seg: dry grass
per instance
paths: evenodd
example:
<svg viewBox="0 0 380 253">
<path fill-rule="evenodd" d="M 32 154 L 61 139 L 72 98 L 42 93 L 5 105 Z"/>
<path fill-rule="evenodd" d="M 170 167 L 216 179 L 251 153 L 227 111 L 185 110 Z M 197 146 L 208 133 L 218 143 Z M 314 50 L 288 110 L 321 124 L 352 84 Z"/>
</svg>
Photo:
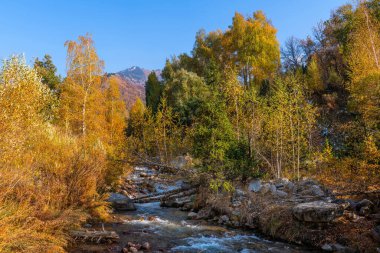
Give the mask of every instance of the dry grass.
<svg viewBox="0 0 380 253">
<path fill-rule="evenodd" d="M 83 154 L 83 146 L 78 139 L 62 135 L 53 129 L 39 133 L 39 140 L 27 149 L 23 149 L 23 159 L 17 160 L 4 160 L 0 155 L 0 252 L 63 252 L 69 241 L 68 231 L 84 222 L 89 213 L 103 219 L 107 219 L 108 211 L 98 192 L 104 180 L 104 172 L 106 164 L 105 156 L 102 150 L 97 148 L 87 149 L 87 153 Z"/>
<path fill-rule="evenodd" d="M 347 246 L 360 252 L 376 252 L 376 243 L 368 233 L 374 226 L 374 222 L 364 218 L 356 222 L 352 222 L 343 217 L 339 218 L 332 224 L 321 230 L 299 222 L 295 220 L 292 214 L 292 204 L 276 201 L 269 196 L 257 194 L 252 194 L 250 199 L 253 204 L 251 207 L 250 216 L 246 217 L 255 222 L 255 226 L 265 234 L 275 238 L 291 242 L 306 244 L 316 247 L 320 247 L 326 243 L 339 243 Z"/>
<path fill-rule="evenodd" d="M 346 158 L 342 159 L 337 159 L 333 160 L 321 165 L 319 171 L 315 175 L 316 179 L 321 182 L 325 185 L 330 189 L 336 192 L 363 191 L 373 191 L 380 190 L 380 165 L 370 164 L 364 161 L 352 158 Z"/>
</svg>

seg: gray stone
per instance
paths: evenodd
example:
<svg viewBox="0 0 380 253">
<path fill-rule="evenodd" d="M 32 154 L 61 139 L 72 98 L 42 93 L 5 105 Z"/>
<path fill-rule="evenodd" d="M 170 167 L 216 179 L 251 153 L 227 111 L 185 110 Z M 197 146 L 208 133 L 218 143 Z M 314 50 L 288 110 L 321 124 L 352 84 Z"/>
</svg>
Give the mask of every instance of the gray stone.
<svg viewBox="0 0 380 253">
<path fill-rule="evenodd" d="M 275 194 L 277 190 L 276 186 L 272 184 L 270 184 L 270 190 L 272 194 Z"/>
<path fill-rule="evenodd" d="M 246 196 L 246 192 L 240 189 L 236 189 L 234 193 L 236 197 L 241 198 L 241 197 L 245 197 Z"/>
<path fill-rule="evenodd" d="M 171 198 L 166 200 L 162 200 L 160 204 L 161 207 L 169 207 L 176 208 L 183 207 L 186 203 L 190 203 L 192 200 L 191 201 L 191 196 L 185 196 L 187 197 L 177 198 Z"/>
<path fill-rule="evenodd" d="M 197 214 L 196 219 L 207 219 L 215 216 L 215 212 L 210 208 L 204 208 L 200 210 L 199 211 Z"/>
<path fill-rule="evenodd" d="M 328 244 L 324 244 L 322 247 L 322 250 L 330 252 L 334 250 L 333 249 L 332 246 Z"/>
<path fill-rule="evenodd" d="M 303 178 L 302 182 L 301 180 L 299 184 L 302 186 L 310 186 L 315 185 L 318 183 L 312 179 L 307 178 Z"/>
<path fill-rule="evenodd" d="M 288 194 L 286 192 L 279 190 L 278 190 L 273 194 L 278 197 L 283 198 L 287 197 Z"/>
<path fill-rule="evenodd" d="M 262 181 L 258 179 L 254 179 L 256 180 L 253 180 L 249 183 L 248 190 L 252 192 L 259 192 L 262 187 L 261 182 Z"/>
<path fill-rule="evenodd" d="M 295 184 L 293 182 L 289 181 L 285 186 L 285 189 L 291 191 L 293 191 L 295 188 Z"/>
<path fill-rule="evenodd" d="M 321 186 L 316 185 L 312 185 L 310 189 L 311 189 L 311 193 L 316 196 L 321 197 L 325 196 L 325 195 L 324 191 L 319 187 Z"/>
<path fill-rule="evenodd" d="M 270 189 L 270 185 L 271 184 L 267 183 L 263 185 L 260 190 L 260 193 L 265 194 L 270 191 L 271 187 Z"/>
<path fill-rule="evenodd" d="M 218 223 L 221 224 L 226 223 L 230 221 L 228 216 L 226 215 L 222 215 L 219 219 Z"/>
<path fill-rule="evenodd" d="M 315 201 L 313 202 L 303 203 L 296 205 L 293 209 L 293 214 L 296 219 L 300 221 L 318 223 L 325 223 L 330 222 L 336 218 L 343 215 L 341 208 L 338 204 L 323 202 L 325 201 Z"/>
<path fill-rule="evenodd" d="M 193 212 L 189 212 L 187 216 L 188 219 L 195 219 L 197 217 L 197 213 Z"/>
<path fill-rule="evenodd" d="M 111 193 L 110 197 L 108 198 L 108 202 L 111 202 L 114 209 L 118 211 L 135 211 L 136 209 L 136 208 L 132 200 L 128 197 L 118 193 Z"/>
</svg>

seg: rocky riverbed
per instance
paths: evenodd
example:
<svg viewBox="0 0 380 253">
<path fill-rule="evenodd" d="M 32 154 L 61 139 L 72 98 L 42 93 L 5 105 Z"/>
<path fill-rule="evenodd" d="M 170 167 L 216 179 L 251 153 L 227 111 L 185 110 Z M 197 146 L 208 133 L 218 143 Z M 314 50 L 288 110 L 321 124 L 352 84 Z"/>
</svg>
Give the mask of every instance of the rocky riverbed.
<svg viewBox="0 0 380 253">
<path fill-rule="evenodd" d="M 366 200 L 357 201 L 336 199 L 329 190 L 309 178 L 296 183 L 285 179 L 273 181 L 252 180 L 248 185 L 236 184 L 235 191 L 228 193 L 212 193 L 208 188 L 196 187 L 185 181 L 181 176 L 161 173 L 157 170 L 138 167 L 126 180 L 126 184 L 121 188 L 119 193 L 111 194 L 110 199 L 116 211 L 113 215 L 115 222 L 102 225 L 88 225 L 89 229 L 113 231 L 119 236 L 116 241 L 105 244 L 82 243 L 71 252 L 270 252 L 316 252 L 320 251 L 351 252 L 378 252 L 379 228 L 375 226 L 378 209 L 374 201 Z"/>
<path fill-rule="evenodd" d="M 344 252 L 380 252 L 380 243 L 378 235 L 379 225 L 379 216 L 378 197 L 374 196 L 372 200 L 358 198 L 357 200 L 349 199 L 337 199 L 330 191 L 312 179 L 304 179 L 298 182 L 292 182 L 287 179 L 268 181 L 254 180 L 244 186 L 236 184 L 236 190 L 232 193 L 215 194 L 204 189 L 202 198 L 197 205 L 201 207 L 197 212 L 192 212 L 188 215 L 193 219 L 203 219 L 212 220 L 220 224 L 235 228 L 249 228 L 276 239 L 314 247 L 325 251 Z"/>
</svg>

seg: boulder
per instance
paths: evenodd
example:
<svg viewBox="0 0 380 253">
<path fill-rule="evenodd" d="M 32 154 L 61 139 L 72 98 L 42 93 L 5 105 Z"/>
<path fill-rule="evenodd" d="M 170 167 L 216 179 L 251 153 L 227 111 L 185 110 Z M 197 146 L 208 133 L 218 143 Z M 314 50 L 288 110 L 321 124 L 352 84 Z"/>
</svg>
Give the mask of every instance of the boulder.
<svg viewBox="0 0 380 253">
<path fill-rule="evenodd" d="M 215 216 L 215 212 L 210 208 L 204 208 L 200 210 L 199 211 L 197 214 L 196 219 L 207 219 L 211 218 Z"/>
<path fill-rule="evenodd" d="M 315 201 L 313 202 L 303 203 L 296 205 L 293 209 L 293 214 L 296 219 L 300 221 L 316 223 L 325 223 L 330 222 L 336 218 L 343 215 L 341 208 L 338 204 L 321 201 Z"/>
<path fill-rule="evenodd" d="M 253 180 L 249 183 L 248 188 L 249 191 L 254 192 L 259 192 L 262 186 L 261 184 L 261 180 L 257 179 L 256 179 L 254 180 Z"/>
<path fill-rule="evenodd" d="M 281 190 L 278 190 L 276 191 L 272 194 L 280 198 L 284 198 L 288 196 L 289 195 L 285 192 Z"/>
<path fill-rule="evenodd" d="M 197 217 L 197 213 L 193 212 L 189 212 L 187 216 L 188 219 L 195 219 Z"/>
<path fill-rule="evenodd" d="M 237 198 L 242 198 L 246 197 L 247 193 L 246 195 L 246 192 L 240 189 L 236 189 L 234 193 L 234 197 Z"/>
<path fill-rule="evenodd" d="M 314 195 L 320 197 L 326 196 L 325 195 L 324 191 L 319 187 L 321 186 L 316 185 L 312 185 L 310 189 L 313 196 Z"/>
<path fill-rule="evenodd" d="M 160 204 L 161 207 L 171 207 L 176 208 L 183 207 L 186 203 L 190 203 L 191 201 L 191 196 L 185 196 L 187 197 L 177 198 L 171 198 L 166 200 L 162 200 Z"/>
<path fill-rule="evenodd" d="M 229 222 L 229 217 L 227 215 L 223 215 L 219 218 L 218 223 L 221 224 Z"/>
<path fill-rule="evenodd" d="M 273 184 L 270 184 L 269 187 L 270 191 L 274 196 L 277 190 L 277 187 Z"/>
<path fill-rule="evenodd" d="M 285 189 L 289 191 L 293 191 L 295 188 L 295 184 L 293 182 L 289 181 L 285 186 Z"/>
<path fill-rule="evenodd" d="M 323 251 L 332 252 L 333 250 L 332 246 L 329 244 L 324 244 L 321 248 Z"/>
<path fill-rule="evenodd" d="M 299 185 L 305 187 L 315 185 L 317 185 L 317 182 L 315 180 L 307 178 L 303 178 L 302 181 L 299 182 Z"/>
<path fill-rule="evenodd" d="M 136 209 L 136 208 L 132 200 L 128 197 L 118 193 L 111 193 L 110 197 L 108 198 L 108 202 L 110 202 L 115 210 L 120 211 L 135 211 Z"/>
<path fill-rule="evenodd" d="M 271 187 L 269 186 L 272 186 L 268 183 L 265 184 L 261 186 L 263 187 L 261 187 L 259 192 L 263 194 L 265 194 L 270 191 Z"/>
</svg>

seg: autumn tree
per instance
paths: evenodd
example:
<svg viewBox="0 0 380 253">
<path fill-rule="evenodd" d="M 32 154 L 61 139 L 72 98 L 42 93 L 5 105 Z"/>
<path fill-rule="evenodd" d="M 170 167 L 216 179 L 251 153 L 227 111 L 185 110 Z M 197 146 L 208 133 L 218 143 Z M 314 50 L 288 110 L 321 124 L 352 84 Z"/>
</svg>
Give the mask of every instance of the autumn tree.
<svg viewBox="0 0 380 253">
<path fill-rule="evenodd" d="M 276 177 L 280 177 L 284 174 L 290 174 L 294 177 L 300 178 L 302 163 L 308 156 L 312 150 L 311 136 L 312 132 L 315 127 L 315 123 L 316 111 L 312 104 L 309 103 L 302 87 L 304 83 L 298 78 L 292 75 L 281 79 L 277 79 L 275 83 L 275 89 L 272 94 L 270 101 L 266 110 L 266 133 L 268 138 L 267 143 L 273 162 L 271 167 L 276 169 Z"/>
<path fill-rule="evenodd" d="M 0 224 L 0 251 L 7 252 L 16 248 L 23 251 L 40 252 L 50 251 L 59 252 L 64 252 L 63 248 L 67 245 L 69 236 L 67 232 L 71 227 L 80 225 L 87 213 L 92 213 L 96 218 L 97 208 L 105 209 L 99 200 L 99 191 L 103 186 L 105 162 L 104 152 L 96 147 L 87 152 L 87 156 L 83 156 L 80 143 L 76 137 L 62 135 L 58 128 L 51 123 L 51 110 L 45 110 L 53 97 L 53 93 L 43 82 L 35 69 L 27 66 L 24 59 L 15 56 L 3 62 L 0 72 L 0 105 L 2 109 L 0 113 L 0 175 L 0 203 L 1 207 Z"/>
<path fill-rule="evenodd" d="M 119 87 L 119 80 L 116 76 L 111 76 L 108 81 L 108 86 L 105 91 L 106 101 L 106 112 L 107 132 L 109 135 L 109 146 L 121 146 L 124 140 L 123 136 L 126 126 L 126 119 L 127 113 L 125 104 L 122 99 Z"/>
<path fill-rule="evenodd" d="M 106 174 L 106 182 L 110 184 L 118 183 L 117 179 L 122 175 L 124 164 L 122 161 L 126 158 L 125 149 L 126 136 L 125 138 L 127 110 L 119 89 L 119 79 L 113 75 L 107 79 L 106 84 L 108 87 L 105 88 L 105 101 L 106 109 L 105 113 L 106 125 L 104 136 L 106 146 L 109 166 Z"/>
<path fill-rule="evenodd" d="M 252 17 L 244 18 L 240 13 L 235 13 L 235 14 L 231 28 L 225 33 L 224 43 L 229 52 L 231 60 L 238 70 L 243 80 L 244 85 L 249 86 L 255 80 L 259 83 L 263 80 L 273 78 L 280 65 L 280 52 L 279 43 L 276 36 L 277 31 L 266 17 L 263 12 L 259 11 L 254 13 Z"/>
<path fill-rule="evenodd" d="M 173 108 L 168 106 L 167 101 L 164 96 L 161 100 L 158 110 L 155 116 L 154 123 L 154 130 L 155 140 L 157 148 L 157 154 L 159 155 L 161 162 L 168 163 L 174 158 L 174 154 L 178 152 L 181 146 L 181 129 L 177 125 L 178 120 L 178 116 L 174 113 Z"/>
<path fill-rule="evenodd" d="M 350 75 L 351 81 L 349 85 L 349 90 L 351 94 L 350 102 L 353 108 L 361 114 L 366 128 L 367 134 L 371 135 L 375 132 L 379 130 L 380 118 L 380 91 L 379 87 L 380 73 L 380 40 L 379 31 L 380 27 L 379 22 L 373 15 L 366 5 L 364 3 L 360 4 L 355 13 L 355 27 L 350 39 L 349 56 L 348 60 L 350 69 Z"/>
<path fill-rule="evenodd" d="M 47 120 L 49 116 L 45 108 L 52 96 L 47 86 L 43 85 L 40 78 L 35 70 L 26 65 L 25 59 L 17 56 L 14 56 L 9 59 L 3 61 L 2 67 L 0 71 L 0 94 L 1 116 L 0 133 L 3 138 L 0 138 L 1 160 L 1 164 L 14 162 L 21 158 L 27 146 L 35 141 L 36 136 L 42 126 L 43 122 Z"/>
<path fill-rule="evenodd" d="M 101 87 L 102 81 L 103 67 L 104 63 L 99 58 L 96 52 L 93 41 L 90 35 L 85 36 L 79 36 L 78 41 L 68 41 L 64 44 L 67 48 L 67 76 L 62 86 L 61 102 L 62 106 L 61 111 L 63 124 L 67 133 L 71 132 L 74 134 L 79 135 L 85 138 L 89 136 L 99 138 L 105 126 L 105 112 L 103 91 Z"/>
</svg>

